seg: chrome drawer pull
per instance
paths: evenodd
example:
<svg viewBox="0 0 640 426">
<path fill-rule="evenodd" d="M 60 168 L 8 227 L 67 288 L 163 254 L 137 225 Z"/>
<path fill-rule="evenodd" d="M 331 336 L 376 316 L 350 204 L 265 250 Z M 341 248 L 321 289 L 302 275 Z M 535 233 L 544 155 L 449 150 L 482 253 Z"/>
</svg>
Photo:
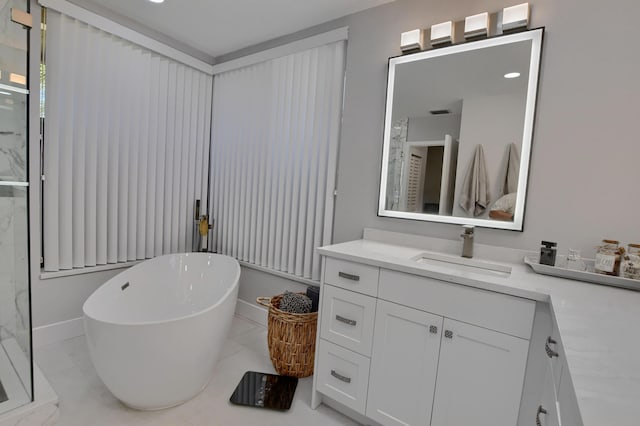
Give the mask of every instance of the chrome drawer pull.
<svg viewBox="0 0 640 426">
<path fill-rule="evenodd" d="M 450 339 L 454 338 L 453 337 L 453 332 L 450 330 L 445 330 L 445 334 L 444 337 Z"/>
<path fill-rule="evenodd" d="M 439 333 L 438 332 L 438 327 L 433 325 L 432 324 L 429 328 L 430 333 L 435 334 Z"/>
<path fill-rule="evenodd" d="M 338 272 L 339 277 L 350 280 L 355 281 L 359 281 L 360 279 L 361 278 L 357 275 L 350 274 L 343 272 Z"/>
<path fill-rule="evenodd" d="M 545 351 L 548 357 L 550 358 L 557 357 L 559 356 L 558 352 L 550 348 L 551 343 L 552 344 L 554 345 L 558 343 L 550 337 L 549 336 L 545 344 Z"/>
<path fill-rule="evenodd" d="M 540 405 L 538 408 L 536 416 L 536 426 L 541 426 L 540 414 L 547 414 L 547 411 Z"/>
<path fill-rule="evenodd" d="M 346 383 L 351 383 L 351 378 L 341 375 L 334 370 L 331 370 L 331 375 L 337 379 Z"/>
<path fill-rule="evenodd" d="M 344 323 L 351 326 L 355 326 L 357 323 L 357 321 L 346 318 L 339 315 L 336 315 L 335 319 L 340 322 Z"/>
</svg>

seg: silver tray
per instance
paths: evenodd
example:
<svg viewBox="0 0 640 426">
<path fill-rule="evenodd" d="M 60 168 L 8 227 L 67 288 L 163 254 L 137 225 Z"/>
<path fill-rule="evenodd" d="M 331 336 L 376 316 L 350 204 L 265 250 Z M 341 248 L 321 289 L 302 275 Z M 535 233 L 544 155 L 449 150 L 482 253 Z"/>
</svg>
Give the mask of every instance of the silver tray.
<svg viewBox="0 0 640 426">
<path fill-rule="evenodd" d="M 561 266 L 548 266 L 540 264 L 537 256 L 532 255 L 524 257 L 524 262 L 530 266 L 536 273 L 575 280 L 603 285 L 628 289 L 638 291 L 640 291 L 640 280 L 636 280 L 615 276 L 600 274 L 594 272 L 594 259 L 582 259 L 587 267 L 586 271 L 569 270 L 561 265 L 566 265 L 566 257 L 558 255 L 557 264 Z"/>
</svg>

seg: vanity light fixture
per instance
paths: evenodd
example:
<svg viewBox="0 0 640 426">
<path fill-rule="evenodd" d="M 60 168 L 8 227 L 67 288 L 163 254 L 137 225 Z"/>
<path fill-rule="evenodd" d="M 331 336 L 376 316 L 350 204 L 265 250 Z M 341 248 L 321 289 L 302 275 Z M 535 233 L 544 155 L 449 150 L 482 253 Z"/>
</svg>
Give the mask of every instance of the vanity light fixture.
<svg viewBox="0 0 640 426">
<path fill-rule="evenodd" d="M 464 38 L 458 42 L 473 40 L 528 30 L 530 18 L 530 6 L 528 2 L 505 8 L 494 13 L 485 12 L 466 17 L 464 21 Z M 447 21 L 430 26 L 430 38 L 431 46 L 435 48 L 456 43 L 455 34 L 456 23 L 461 31 L 462 22 Z M 424 39 L 426 30 L 418 29 L 401 33 L 401 51 L 406 53 L 424 50 Z M 160 2 L 165 0 L 150 0 L 148 1 Z"/>
<path fill-rule="evenodd" d="M 423 31 L 420 29 L 416 29 L 411 31 L 405 32 L 401 34 L 401 42 L 400 46 L 403 53 L 423 49 L 423 40 L 424 42 Z"/>
<path fill-rule="evenodd" d="M 518 72 L 509 72 L 504 75 L 504 78 L 509 79 L 513 79 L 519 77 L 521 74 Z"/>
<path fill-rule="evenodd" d="M 486 12 L 468 17 L 465 18 L 464 37 L 465 39 L 469 39 L 488 36 L 489 32 L 489 14 Z"/>
<path fill-rule="evenodd" d="M 521 30 L 525 30 L 528 28 L 530 15 L 530 7 L 528 2 L 510 7 L 504 8 L 502 14 L 502 28 L 503 32 L 512 32 Z"/>
<path fill-rule="evenodd" d="M 430 38 L 432 46 L 437 46 L 445 44 L 450 44 L 454 42 L 454 38 L 455 34 L 454 23 L 450 21 L 442 23 L 431 26 L 431 36 Z"/>
</svg>

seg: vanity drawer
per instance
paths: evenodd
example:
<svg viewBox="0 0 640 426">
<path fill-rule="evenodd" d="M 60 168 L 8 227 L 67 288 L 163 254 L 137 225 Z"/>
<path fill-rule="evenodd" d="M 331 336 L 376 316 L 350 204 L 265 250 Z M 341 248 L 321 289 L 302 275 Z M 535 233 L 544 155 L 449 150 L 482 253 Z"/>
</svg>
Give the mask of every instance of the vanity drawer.
<svg viewBox="0 0 640 426">
<path fill-rule="evenodd" d="M 327 340 L 366 356 L 371 356 L 376 303 L 375 298 L 324 284 L 323 289 L 323 299 L 321 321 L 321 337 Z"/>
<path fill-rule="evenodd" d="M 316 374 L 317 390 L 340 403 L 364 415 L 365 411 L 368 387 L 370 359 L 324 340 L 320 338 L 319 343 L 318 363 Z"/>
<path fill-rule="evenodd" d="M 410 307 L 483 327 L 528 340 L 530 339 L 535 309 L 535 301 L 447 282 L 430 278 L 382 269 L 380 275 L 379 298 L 401 304 Z"/>
<path fill-rule="evenodd" d="M 378 288 L 379 268 L 367 265 L 330 258 L 326 258 L 325 273 L 324 279 L 325 283 L 372 296 L 377 296 Z"/>
</svg>

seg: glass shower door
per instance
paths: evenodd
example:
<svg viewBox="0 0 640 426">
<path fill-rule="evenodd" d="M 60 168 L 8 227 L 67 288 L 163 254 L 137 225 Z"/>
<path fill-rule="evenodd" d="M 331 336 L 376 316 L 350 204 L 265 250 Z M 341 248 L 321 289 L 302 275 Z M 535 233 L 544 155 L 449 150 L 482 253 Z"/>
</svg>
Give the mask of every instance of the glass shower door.
<svg viewBox="0 0 640 426">
<path fill-rule="evenodd" d="M 28 61 L 29 29 L 13 19 L 25 23 L 24 18 L 28 18 L 29 0 L 0 0 L 0 418 L 5 412 L 31 402 L 33 394 L 31 341 L 28 236 L 28 176 L 27 172 L 28 156 Z"/>
</svg>

